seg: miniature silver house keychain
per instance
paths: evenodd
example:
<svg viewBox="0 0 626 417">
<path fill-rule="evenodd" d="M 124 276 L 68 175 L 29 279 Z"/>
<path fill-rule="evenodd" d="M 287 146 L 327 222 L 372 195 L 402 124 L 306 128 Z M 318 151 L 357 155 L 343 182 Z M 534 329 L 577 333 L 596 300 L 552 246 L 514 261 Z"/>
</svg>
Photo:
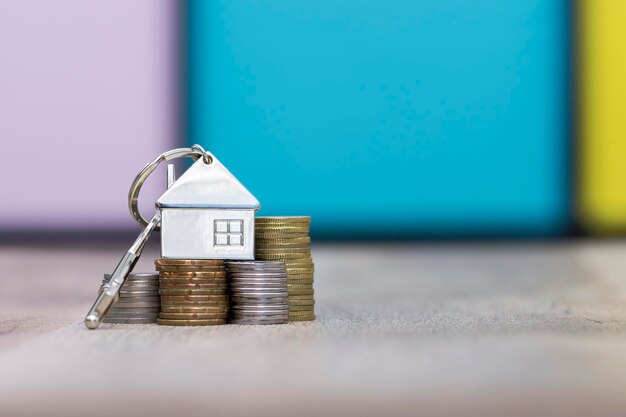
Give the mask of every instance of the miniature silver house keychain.
<svg viewBox="0 0 626 417">
<path fill-rule="evenodd" d="M 221 259 L 254 260 L 254 225 L 255 213 L 260 207 L 259 201 L 211 154 L 198 145 L 188 148 L 176 149 L 162 154 L 144 168 L 135 179 L 129 191 L 129 208 L 133 217 L 145 227 L 132 246 L 122 258 L 85 318 L 85 326 L 95 330 L 110 307 L 117 300 L 119 291 L 140 256 L 144 246 L 153 231 L 161 229 L 161 257 L 179 259 Z M 191 157 L 197 161 L 176 181 L 173 164 L 168 166 L 168 189 L 156 202 L 157 211 L 150 221 L 146 221 L 138 211 L 138 196 L 144 182 L 160 163 L 182 157 Z"/>
</svg>

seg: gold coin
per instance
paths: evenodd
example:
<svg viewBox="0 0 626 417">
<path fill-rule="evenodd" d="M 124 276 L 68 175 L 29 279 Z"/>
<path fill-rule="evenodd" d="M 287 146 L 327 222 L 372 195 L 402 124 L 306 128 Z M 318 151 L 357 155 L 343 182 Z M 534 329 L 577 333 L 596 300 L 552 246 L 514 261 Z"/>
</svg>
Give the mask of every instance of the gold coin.
<svg viewBox="0 0 626 417">
<path fill-rule="evenodd" d="M 313 295 L 292 295 L 294 296 L 289 296 L 289 301 L 310 300 L 314 300 L 314 299 Z"/>
<path fill-rule="evenodd" d="M 207 319 L 228 319 L 228 312 L 202 313 L 176 313 L 162 312 L 159 314 L 159 318 L 164 319 L 186 320 Z"/>
<path fill-rule="evenodd" d="M 293 245 L 310 245 L 311 239 L 310 237 L 299 237 L 282 239 L 276 238 L 278 239 L 261 238 L 257 235 L 255 235 L 255 243 L 263 245 L 275 245 L 279 246 L 286 245 L 286 246 Z"/>
<path fill-rule="evenodd" d="M 179 284 L 167 283 L 161 282 L 160 289 L 163 290 L 186 289 L 199 289 L 197 290 L 206 289 L 227 289 L 228 287 L 225 280 L 224 282 L 218 283 L 177 283 Z"/>
<path fill-rule="evenodd" d="M 224 260 L 210 259 L 178 259 L 160 258 L 155 260 L 155 265 L 160 266 L 220 266 L 224 265 Z"/>
<path fill-rule="evenodd" d="M 224 312 L 228 312 L 228 305 L 210 306 L 181 306 L 165 305 L 161 305 L 161 312 L 168 313 L 207 313 Z"/>
<path fill-rule="evenodd" d="M 204 302 L 196 301 L 169 301 L 163 302 L 160 303 L 161 309 L 168 308 L 217 308 L 228 309 L 229 305 L 229 301 L 202 301 Z M 168 310 L 162 310 L 165 311 L 170 311 Z"/>
<path fill-rule="evenodd" d="M 292 296 L 305 295 L 312 295 L 314 294 L 314 290 L 312 289 L 288 289 L 288 295 L 291 299 Z"/>
<path fill-rule="evenodd" d="M 290 279 L 287 281 L 289 286 L 289 284 L 294 285 L 304 285 L 308 286 L 312 288 L 314 281 L 313 279 L 297 280 L 292 280 Z"/>
<path fill-rule="evenodd" d="M 187 284 L 212 284 L 227 285 L 228 282 L 226 278 L 209 279 L 187 278 L 175 279 L 177 278 L 162 278 L 159 283 L 163 286 L 171 285 L 175 286 Z"/>
<path fill-rule="evenodd" d="M 156 323 L 160 325 L 175 326 L 196 326 L 219 325 L 226 324 L 226 319 L 198 319 L 194 320 L 170 319 L 164 319 L 158 318 Z"/>
<path fill-rule="evenodd" d="M 314 321 L 316 320 L 316 316 L 313 314 L 309 316 L 288 316 L 288 322 L 308 321 Z"/>
<path fill-rule="evenodd" d="M 160 289 L 159 292 L 162 296 L 182 296 L 219 295 L 228 295 L 228 289 L 171 289 Z"/>
<path fill-rule="evenodd" d="M 314 311 L 314 305 L 301 305 L 289 304 L 289 311 L 290 313 L 295 312 L 299 312 L 303 311 L 312 312 Z"/>
<path fill-rule="evenodd" d="M 258 253 L 278 254 L 287 253 L 304 253 L 310 255 L 310 247 L 303 247 L 299 248 L 291 247 L 287 248 L 283 247 L 279 248 L 262 248 L 258 247 L 254 250 Z"/>
<path fill-rule="evenodd" d="M 255 227 L 255 234 L 266 235 L 270 235 L 299 234 L 303 237 L 309 236 L 309 230 L 307 226 L 307 228 L 295 227 L 282 227 L 284 226 L 276 227 L 268 227 L 265 226 L 261 227 Z"/>
<path fill-rule="evenodd" d="M 193 302 L 229 302 L 229 295 L 163 295 L 160 297 L 162 303 L 167 302 L 180 302 L 184 301 Z"/>
<path fill-rule="evenodd" d="M 300 253 L 267 253 L 265 252 L 261 253 L 257 252 L 255 258 L 259 260 L 270 261 L 280 261 L 290 259 L 301 259 L 299 260 L 308 259 L 312 259 L 310 254 L 304 252 Z"/>
<path fill-rule="evenodd" d="M 315 302 L 313 299 L 305 300 L 297 300 L 289 299 L 288 301 L 288 305 L 291 306 L 312 306 L 316 303 Z"/>
<path fill-rule="evenodd" d="M 225 271 L 225 266 L 157 266 L 155 269 L 160 272 L 173 272 L 177 273 L 184 272 L 216 272 L 220 273 Z"/>
<path fill-rule="evenodd" d="M 218 278 L 223 277 L 224 279 L 227 275 L 225 271 L 214 271 L 210 272 L 204 271 L 182 272 L 176 272 L 164 271 L 159 274 L 161 278 Z"/>
<path fill-rule="evenodd" d="M 293 275 L 312 274 L 314 273 L 314 269 L 310 268 L 305 269 L 303 268 L 293 268 L 289 269 L 288 267 L 287 272 L 288 277 Z"/>
<path fill-rule="evenodd" d="M 310 279 L 311 281 L 314 277 L 314 275 L 313 273 L 305 274 L 289 274 L 288 272 L 288 281 L 291 280 L 305 280 Z"/>
<path fill-rule="evenodd" d="M 290 289 L 298 290 L 299 289 L 311 289 L 313 288 L 313 284 L 312 283 L 308 284 L 293 284 L 288 282 L 287 284 L 287 288 Z"/>
<path fill-rule="evenodd" d="M 304 222 L 310 222 L 311 218 L 310 216 L 259 216 L 255 217 L 255 221 L 266 222 L 281 222 L 285 221 Z"/>
<path fill-rule="evenodd" d="M 278 252 L 310 252 L 311 248 L 309 244 L 285 245 L 265 245 L 256 243 L 255 246 L 255 251 Z"/>
</svg>

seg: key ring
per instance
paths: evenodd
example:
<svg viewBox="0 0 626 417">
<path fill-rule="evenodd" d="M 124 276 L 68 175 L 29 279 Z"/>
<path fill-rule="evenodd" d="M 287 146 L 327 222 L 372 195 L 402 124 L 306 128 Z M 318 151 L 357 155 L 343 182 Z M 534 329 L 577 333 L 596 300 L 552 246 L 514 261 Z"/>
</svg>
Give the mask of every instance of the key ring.
<svg viewBox="0 0 626 417">
<path fill-rule="evenodd" d="M 181 148 L 175 149 L 165 152 L 160 155 L 153 161 L 146 165 L 136 177 L 131 185 L 128 196 L 129 209 L 133 218 L 141 225 L 145 227 L 148 223 L 139 212 L 138 205 L 138 199 L 141 188 L 148 177 L 157 167 L 161 162 L 181 158 L 188 157 L 196 161 L 202 157 L 204 164 L 211 164 L 213 160 L 212 156 L 208 153 L 199 145 L 195 144 L 189 148 Z M 160 230 L 160 226 L 156 226 L 155 231 Z"/>
</svg>

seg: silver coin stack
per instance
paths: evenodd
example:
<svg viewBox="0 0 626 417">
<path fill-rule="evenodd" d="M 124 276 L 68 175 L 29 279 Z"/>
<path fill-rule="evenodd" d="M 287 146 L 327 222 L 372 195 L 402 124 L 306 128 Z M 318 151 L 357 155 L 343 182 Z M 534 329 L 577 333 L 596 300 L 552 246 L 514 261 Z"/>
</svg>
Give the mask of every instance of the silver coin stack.
<svg viewBox="0 0 626 417">
<path fill-rule="evenodd" d="M 284 262 L 252 261 L 244 262 L 227 262 L 231 298 L 230 312 L 231 310 L 230 324 L 246 324 L 257 325 L 286 323 L 288 319 L 288 307 L 287 274 Z"/>
<path fill-rule="evenodd" d="M 112 305 L 102 321 L 105 323 L 115 323 L 138 324 L 156 323 L 160 310 L 159 283 L 159 277 L 158 273 L 131 273 L 126 280 L 120 289 L 118 301 Z M 102 282 L 101 291 L 111 278 L 111 274 L 106 274 Z"/>
</svg>

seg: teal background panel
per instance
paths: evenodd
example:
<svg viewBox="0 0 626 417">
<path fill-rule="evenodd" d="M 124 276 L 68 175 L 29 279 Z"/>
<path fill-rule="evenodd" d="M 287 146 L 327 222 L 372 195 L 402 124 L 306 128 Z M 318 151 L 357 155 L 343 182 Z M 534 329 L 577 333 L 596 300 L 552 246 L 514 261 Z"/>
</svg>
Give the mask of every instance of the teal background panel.
<svg viewBox="0 0 626 417">
<path fill-rule="evenodd" d="M 189 0 L 187 8 L 187 140 L 209 148 L 251 191 L 264 205 L 259 215 L 312 215 L 315 236 L 384 238 L 425 236 L 554 235 L 566 231 L 569 217 L 568 174 L 568 4 L 565 0 L 385 1 L 299 1 Z"/>
</svg>

